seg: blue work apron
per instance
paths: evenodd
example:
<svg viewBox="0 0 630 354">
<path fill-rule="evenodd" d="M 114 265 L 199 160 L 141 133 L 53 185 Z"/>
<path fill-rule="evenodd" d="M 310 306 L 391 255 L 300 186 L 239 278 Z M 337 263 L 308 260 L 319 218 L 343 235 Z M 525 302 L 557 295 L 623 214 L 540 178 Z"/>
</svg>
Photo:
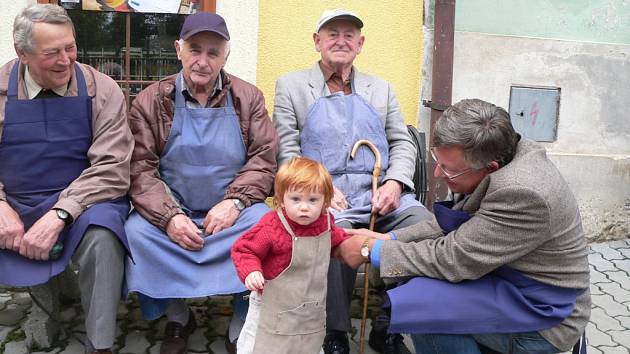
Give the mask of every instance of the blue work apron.
<svg viewBox="0 0 630 354">
<path fill-rule="evenodd" d="M 19 215 L 26 231 L 56 204 L 61 192 L 71 184 L 90 164 L 87 153 L 92 143 L 92 111 L 91 98 L 88 94 L 85 80 L 78 64 L 74 66 L 79 96 L 26 100 L 18 99 L 18 62 L 12 68 L 9 80 L 3 133 L 0 142 L 0 180 L 3 184 L 8 203 Z M 85 210 L 70 227 L 66 227 L 59 235 L 59 241 L 63 242 L 64 248 L 60 258 L 53 261 L 36 261 L 23 257 L 16 252 L 0 249 L 0 283 L 15 286 L 30 286 L 43 283 L 64 270 L 89 225 L 101 226 L 112 230 L 126 247 L 127 243 L 123 225 L 129 210 L 129 205 L 125 197 L 109 202 L 97 203 Z"/>
<path fill-rule="evenodd" d="M 481 334 L 486 333 L 513 333 L 537 331 L 554 327 L 570 315 L 574 308 L 580 289 L 563 288 L 550 285 L 529 278 L 518 271 L 505 265 L 476 280 L 467 280 L 457 283 L 426 277 L 416 277 L 388 291 L 391 304 L 391 321 L 389 332 L 396 333 Z M 445 234 L 455 230 L 472 217 L 462 210 L 452 210 L 453 202 L 440 202 L 434 204 L 435 217 Z"/>
<path fill-rule="evenodd" d="M 198 251 L 185 250 L 169 238 L 167 234 L 151 224 L 139 214 L 133 212 L 124 227 L 130 236 L 130 246 L 135 263 L 128 259 L 126 263 L 126 284 L 128 292 L 140 292 L 144 301 L 143 312 L 146 318 L 151 319 L 161 315 L 166 303 L 149 299 L 187 298 L 238 293 L 246 290 L 238 277 L 230 255 L 232 245 L 240 235 L 256 224 L 269 209 L 264 203 L 258 203 L 242 210 L 234 225 L 213 235 L 204 234 L 204 247 Z M 176 79 L 174 118 L 167 143 L 160 159 L 160 176 L 187 215 L 202 229 L 203 220 L 209 210 L 224 199 L 224 192 L 246 162 L 247 151 L 243 141 L 238 118 L 233 105 L 232 96 L 228 93 L 226 106 L 218 108 L 188 108 L 181 91 L 181 72 Z"/>
<path fill-rule="evenodd" d="M 355 142 L 362 139 L 370 140 L 378 149 L 381 156 L 382 172 L 379 181 L 380 185 L 387 170 L 389 162 L 389 146 L 384 126 L 379 114 L 364 98 L 357 94 L 344 95 L 342 91 L 331 95 L 320 97 L 309 110 L 300 136 L 302 156 L 321 162 L 330 172 L 335 186 L 345 195 L 348 206 L 347 210 L 339 211 L 333 210 L 336 222 L 345 221 L 355 224 L 368 224 L 371 212 L 372 186 L 371 178 L 375 162 L 375 156 L 367 146 L 360 147 L 354 159 L 350 157 L 351 150 Z M 401 195 L 399 208 L 379 218 L 394 217 L 411 206 L 423 206 L 410 194 Z"/>
</svg>

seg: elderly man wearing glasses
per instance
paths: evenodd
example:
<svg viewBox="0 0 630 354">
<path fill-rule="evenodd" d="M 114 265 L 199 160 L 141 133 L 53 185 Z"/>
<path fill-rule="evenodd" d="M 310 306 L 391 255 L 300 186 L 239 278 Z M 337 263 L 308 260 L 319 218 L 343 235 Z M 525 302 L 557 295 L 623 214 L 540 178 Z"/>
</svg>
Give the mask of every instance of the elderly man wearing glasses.
<svg viewBox="0 0 630 354">
<path fill-rule="evenodd" d="M 405 282 L 388 292 L 391 308 L 390 332 L 411 333 L 417 353 L 483 353 L 489 348 L 495 353 L 554 353 L 568 351 L 582 336 L 590 315 L 590 305 L 588 251 L 575 198 L 561 174 L 549 159 L 543 146 L 519 136 L 512 127 L 509 115 L 504 109 L 479 99 L 462 101 L 447 109 L 435 125 L 432 154 L 437 163 L 434 176 L 444 178 L 451 190 L 461 196 L 455 202 L 434 203 L 435 219 L 393 231 L 396 239 L 366 230 L 347 230 L 354 236 L 340 246 L 342 259 L 352 267 L 371 261 L 386 282 Z"/>
</svg>

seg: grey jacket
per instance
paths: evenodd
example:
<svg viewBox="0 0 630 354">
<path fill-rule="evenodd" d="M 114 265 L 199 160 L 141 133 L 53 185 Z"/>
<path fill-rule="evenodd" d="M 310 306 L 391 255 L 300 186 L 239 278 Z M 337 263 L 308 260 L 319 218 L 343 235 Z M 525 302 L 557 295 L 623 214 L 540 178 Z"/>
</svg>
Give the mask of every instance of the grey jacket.
<svg viewBox="0 0 630 354">
<path fill-rule="evenodd" d="M 295 156 L 301 155 L 300 140 L 300 134 L 311 106 L 318 98 L 330 94 L 318 62 L 311 69 L 289 73 L 277 79 L 273 115 L 273 121 L 279 136 L 280 142 L 278 161 L 280 165 Z M 394 179 L 404 184 L 408 189 L 413 190 L 412 176 L 415 165 L 416 150 L 411 141 L 395 95 L 389 83 L 376 77 L 364 74 L 353 68 L 353 91 L 367 100 L 381 116 L 389 145 L 389 167 L 384 176 L 384 180 Z"/>
<path fill-rule="evenodd" d="M 469 279 L 477 279 L 502 265 L 506 265 L 537 281 L 561 287 L 585 289 L 578 297 L 576 306 L 571 315 L 556 327 L 541 331 L 541 335 L 560 350 L 567 351 L 577 342 L 589 319 L 591 303 L 589 288 L 589 275 L 588 250 L 583 231 L 577 203 L 567 184 L 551 161 L 547 158 L 545 148 L 534 142 L 523 139 L 518 144 L 516 155 L 511 162 L 485 178 L 471 195 L 455 205 L 455 209 L 466 211 L 474 215 L 470 220 L 451 233 L 444 235 L 435 220 L 424 221 L 418 224 L 395 231 L 398 241 L 384 241 L 380 253 L 380 275 L 390 281 L 419 275 L 456 282 Z"/>
</svg>

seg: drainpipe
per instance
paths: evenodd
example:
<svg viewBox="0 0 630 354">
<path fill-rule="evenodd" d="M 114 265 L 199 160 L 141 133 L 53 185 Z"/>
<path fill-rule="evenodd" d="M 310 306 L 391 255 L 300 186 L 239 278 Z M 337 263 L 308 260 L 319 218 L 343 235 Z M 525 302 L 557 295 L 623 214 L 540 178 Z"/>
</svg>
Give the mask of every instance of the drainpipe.
<svg viewBox="0 0 630 354">
<path fill-rule="evenodd" d="M 431 109 L 429 141 L 431 147 L 433 139 L 433 128 L 436 122 L 444 110 L 451 105 L 452 95 L 453 65 L 454 39 L 455 7 L 457 0 L 435 0 L 434 21 L 434 41 L 432 71 L 432 86 L 431 101 L 423 102 L 423 104 Z M 444 200 L 447 196 L 448 192 L 448 188 L 445 182 L 441 179 L 434 177 L 435 163 L 430 157 L 428 160 L 428 188 L 429 192 L 426 204 L 431 210 L 434 202 Z"/>
</svg>

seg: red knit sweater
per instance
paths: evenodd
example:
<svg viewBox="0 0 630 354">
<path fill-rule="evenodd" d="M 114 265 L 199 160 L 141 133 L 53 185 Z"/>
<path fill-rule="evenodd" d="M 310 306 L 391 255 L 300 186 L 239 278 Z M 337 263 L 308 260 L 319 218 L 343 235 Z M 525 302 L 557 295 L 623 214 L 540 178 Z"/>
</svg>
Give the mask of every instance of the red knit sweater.
<svg viewBox="0 0 630 354">
<path fill-rule="evenodd" d="M 239 277 L 243 281 L 252 271 L 261 271 L 266 280 L 274 279 L 290 264 L 292 252 L 292 238 L 285 229 L 275 211 L 272 211 L 263 216 L 258 224 L 241 236 L 232 247 L 231 255 Z M 317 236 L 327 230 L 327 216 L 323 215 L 309 225 L 303 226 L 292 221 L 284 214 L 296 237 Z M 349 237 L 342 228 L 335 227 L 334 218 L 331 214 L 331 252 L 343 241 Z"/>
</svg>

